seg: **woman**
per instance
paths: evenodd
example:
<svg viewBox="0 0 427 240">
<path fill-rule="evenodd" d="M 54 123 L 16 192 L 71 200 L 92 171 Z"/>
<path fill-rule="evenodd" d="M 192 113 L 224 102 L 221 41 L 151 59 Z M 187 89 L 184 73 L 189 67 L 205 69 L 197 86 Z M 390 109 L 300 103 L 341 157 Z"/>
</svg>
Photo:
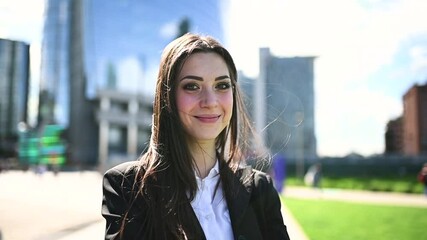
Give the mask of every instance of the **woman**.
<svg viewBox="0 0 427 240">
<path fill-rule="evenodd" d="M 244 165 L 248 154 L 253 158 L 256 151 L 249 150 L 253 143 L 248 136 L 250 128 L 237 82 L 236 68 L 230 53 L 211 37 L 192 34 L 187 34 L 170 43 L 163 51 L 157 81 L 153 112 L 152 133 L 147 152 L 137 161 L 124 163 L 107 171 L 104 176 L 102 213 L 106 221 L 106 239 L 278 239 L 289 239 L 280 211 L 281 205 L 278 195 L 269 176 Z"/>
</svg>

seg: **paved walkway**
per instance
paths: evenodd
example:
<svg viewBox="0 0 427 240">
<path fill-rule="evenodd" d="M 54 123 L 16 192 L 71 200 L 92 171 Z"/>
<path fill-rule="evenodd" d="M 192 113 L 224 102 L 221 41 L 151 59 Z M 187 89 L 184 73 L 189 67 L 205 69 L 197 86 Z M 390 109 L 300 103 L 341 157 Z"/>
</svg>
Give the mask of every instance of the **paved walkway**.
<svg viewBox="0 0 427 240">
<path fill-rule="evenodd" d="M 74 233 L 86 230 L 88 226 L 93 226 L 102 220 L 101 214 L 102 182 L 100 174 L 93 172 L 60 172 L 57 176 L 51 172 L 47 172 L 42 175 L 37 175 L 31 171 L 8 171 L 0 173 L 0 230 L 2 233 L 3 240 L 57 240 Z M 73 239 L 103 239 L 103 229 L 100 229 L 99 234 Z"/>
<path fill-rule="evenodd" d="M 3 234 L 3 240 L 64 240 L 87 239 L 104 239 L 105 222 L 100 213 L 101 195 L 101 175 L 96 172 L 69 172 L 61 173 L 57 176 L 47 172 L 44 176 L 37 176 L 31 172 L 14 172 L 0 173 L 0 230 Z M 326 189 L 320 190 L 302 187 L 291 187 L 287 186 L 283 194 L 285 198 L 333 199 L 334 200 L 405 206 L 427 207 L 427 198 L 422 195 L 341 190 Z M 282 210 L 285 222 L 292 240 L 307 240 L 309 239 L 284 203 Z"/>
</svg>

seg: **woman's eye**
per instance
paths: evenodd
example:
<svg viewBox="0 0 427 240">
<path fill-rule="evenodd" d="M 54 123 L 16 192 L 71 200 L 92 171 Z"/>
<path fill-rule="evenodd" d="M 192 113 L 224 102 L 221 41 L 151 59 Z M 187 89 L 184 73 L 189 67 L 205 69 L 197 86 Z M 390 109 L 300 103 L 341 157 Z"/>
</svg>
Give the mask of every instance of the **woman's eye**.
<svg viewBox="0 0 427 240">
<path fill-rule="evenodd" d="M 231 87 L 231 83 L 227 82 L 223 82 L 216 85 L 218 86 L 216 88 L 220 90 L 225 90 L 230 88 Z"/>
<path fill-rule="evenodd" d="M 184 90 L 193 90 L 191 91 L 199 89 L 199 86 L 196 84 L 192 83 L 188 83 L 183 86 Z"/>
</svg>

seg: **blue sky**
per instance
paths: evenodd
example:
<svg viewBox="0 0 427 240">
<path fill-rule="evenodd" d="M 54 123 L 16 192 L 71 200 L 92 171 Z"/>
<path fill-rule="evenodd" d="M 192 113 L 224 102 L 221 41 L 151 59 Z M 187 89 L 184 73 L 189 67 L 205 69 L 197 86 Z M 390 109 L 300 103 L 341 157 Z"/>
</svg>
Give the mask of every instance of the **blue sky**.
<svg viewBox="0 0 427 240">
<path fill-rule="evenodd" d="M 315 65 L 315 92 L 316 96 L 315 121 L 319 156 L 341 156 L 354 152 L 366 155 L 382 153 L 384 149 L 384 134 L 387 121 L 398 117 L 402 112 L 402 96 L 414 83 L 423 84 L 427 82 L 427 22 L 424 17 L 427 10 L 427 2 L 422 0 L 321 0 L 231 0 L 225 2 L 222 17 L 225 28 L 225 44 L 234 56 L 237 66 L 247 75 L 254 77 L 258 74 L 258 47 L 270 47 L 271 53 L 279 57 L 306 56 L 316 56 Z M 0 37 L 25 41 L 31 44 L 33 77 L 38 77 L 39 51 L 41 38 L 43 9 L 44 0 L 0 0 Z M 37 86 L 33 86 L 33 91 L 37 91 Z M 158 31 L 167 31 L 166 27 Z M 38 104 L 34 99 L 32 105 Z"/>
</svg>

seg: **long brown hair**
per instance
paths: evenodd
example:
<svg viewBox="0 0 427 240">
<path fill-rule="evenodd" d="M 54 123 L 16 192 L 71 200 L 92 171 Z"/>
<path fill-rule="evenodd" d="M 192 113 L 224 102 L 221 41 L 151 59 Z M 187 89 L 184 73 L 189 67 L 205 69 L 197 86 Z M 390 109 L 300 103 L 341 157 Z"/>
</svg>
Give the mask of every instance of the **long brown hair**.
<svg viewBox="0 0 427 240">
<path fill-rule="evenodd" d="M 233 103 L 232 115 L 229 125 L 219 135 L 216 140 L 217 157 L 220 163 L 220 174 L 226 168 L 235 172 L 250 152 L 251 143 L 248 137 L 252 130 L 244 105 L 241 91 L 237 83 L 237 71 L 233 59 L 230 54 L 218 41 L 211 37 L 188 33 L 176 39 L 166 46 L 162 54 L 157 80 L 152 119 L 152 133 L 148 150 L 140 159 L 141 166 L 135 180 L 138 190 L 134 200 L 141 196 L 150 207 L 147 227 L 144 231 L 151 234 L 150 239 L 159 239 L 166 238 L 168 232 L 176 239 L 185 238 L 192 235 L 191 229 L 185 229 L 184 225 L 189 223 L 188 201 L 193 199 L 197 191 L 197 184 L 194 172 L 195 164 L 188 146 L 184 141 L 185 133 L 179 118 L 176 103 L 176 97 L 177 77 L 184 63 L 191 54 L 202 52 L 212 52 L 221 56 L 227 65 L 233 90 Z M 229 189 L 227 180 L 221 176 L 222 182 L 225 189 Z"/>
</svg>

